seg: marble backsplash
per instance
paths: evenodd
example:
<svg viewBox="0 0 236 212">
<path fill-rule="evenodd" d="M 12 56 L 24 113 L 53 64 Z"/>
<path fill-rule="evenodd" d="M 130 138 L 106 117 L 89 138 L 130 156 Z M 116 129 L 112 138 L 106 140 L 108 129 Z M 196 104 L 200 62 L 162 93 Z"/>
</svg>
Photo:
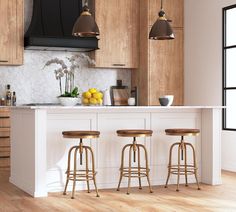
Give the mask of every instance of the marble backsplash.
<svg viewBox="0 0 236 212">
<path fill-rule="evenodd" d="M 24 55 L 24 65 L 20 66 L 0 66 L 0 97 L 4 97 L 7 83 L 11 85 L 11 90 L 16 91 L 17 99 L 17 104 L 36 103 L 57 102 L 57 97 L 59 94 L 59 85 L 54 75 L 54 68 L 50 67 L 43 69 L 45 63 L 49 60 L 57 57 L 57 58 L 65 60 L 67 58 L 77 53 L 63 52 L 37 51 L 25 50 Z M 87 62 L 81 61 L 80 69 L 75 72 L 75 85 L 77 85 L 81 91 L 84 91 L 91 87 L 97 88 L 100 90 L 104 90 L 115 84 L 116 86 L 116 80 L 121 79 L 124 85 L 131 85 L 131 70 L 107 69 L 102 69 L 88 68 Z M 27 29 L 31 19 L 32 13 L 32 0 L 25 0 L 25 29 Z"/>
<path fill-rule="evenodd" d="M 56 102 L 58 101 L 56 97 L 60 94 L 59 89 L 59 84 L 55 77 L 54 72 L 55 69 L 53 65 L 44 69 L 43 68 L 45 63 L 49 60 L 56 57 L 60 59 L 64 59 L 76 53 L 61 52 L 39 51 L 31 51 L 27 50 L 25 53 L 25 60 L 23 66 L 14 66 L 0 67 L 0 97 L 4 97 L 7 83 L 11 85 L 11 90 L 16 91 L 17 99 L 17 104 L 34 103 Z M 98 88 L 100 90 L 104 90 L 108 88 L 113 85 L 116 85 L 116 79 L 122 79 L 124 85 L 130 86 L 131 80 L 131 74 L 130 70 L 106 69 L 100 69 L 88 68 L 87 62 L 82 61 L 80 65 L 80 69 L 75 72 L 75 84 L 79 87 L 80 91 L 84 91 L 92 87 Z"/>
</svg>

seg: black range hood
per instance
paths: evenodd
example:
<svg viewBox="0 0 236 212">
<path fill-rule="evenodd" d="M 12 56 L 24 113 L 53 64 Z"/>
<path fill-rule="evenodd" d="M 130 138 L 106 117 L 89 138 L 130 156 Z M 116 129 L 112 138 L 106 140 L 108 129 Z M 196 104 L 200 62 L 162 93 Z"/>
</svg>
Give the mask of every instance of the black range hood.
<svg viewBox="0 0 236 212">
<path fill-rule="evenodd" d="M 82 0 L 34 0 L 33 9 L 33 14 L 32 18 L 31 23 L 25 35 L 24 42 L 25 49 L 36 50 L 49 50 L 72 51 L 92 51 L 98 49 L 98 39 L 95 37 L 76 37 L 72 36 L 72 32 L 73 26 L 80 14 L 82 10 Z"/>
</svg>

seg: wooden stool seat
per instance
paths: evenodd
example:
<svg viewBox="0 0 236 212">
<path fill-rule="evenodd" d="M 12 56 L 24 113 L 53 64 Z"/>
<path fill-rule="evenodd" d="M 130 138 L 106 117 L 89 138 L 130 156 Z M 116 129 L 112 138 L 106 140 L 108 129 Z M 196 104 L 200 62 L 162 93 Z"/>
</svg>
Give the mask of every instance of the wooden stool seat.
<svg viewBox="0 0 236 212">
<path fill-rule="evenodd" d="M 117 130 L 117 132 L 118 136 L 125 137 L 148 137 L 152 136 L 153 131 L 151 130 L 143 130 L 137 129 L 139 130 L 133 129 L 131 130 Z"/>
<path fill-rule="evenodd" d="M 180 136 L 195 136 L 199 134 L 200 132 L 200 130 L 198 129 L 166 129 L 165 131 L 167 135 Z"/>
<path fill-rule="evenodd" d="M 167 129 L 165 130 L 166 134 L 166 135 L 181 136 L 195 136 L 199 134 L 200 132 L 200 130 L 198 129 Z"/>
<path fill-rule="evenodd" d="M 86 139 L 94 138 L 98 138 L 100 134 L 100 132 L 98 131 L 63 131 L 62 133 L 64 138 L 88 138 Z"/>
</svg>

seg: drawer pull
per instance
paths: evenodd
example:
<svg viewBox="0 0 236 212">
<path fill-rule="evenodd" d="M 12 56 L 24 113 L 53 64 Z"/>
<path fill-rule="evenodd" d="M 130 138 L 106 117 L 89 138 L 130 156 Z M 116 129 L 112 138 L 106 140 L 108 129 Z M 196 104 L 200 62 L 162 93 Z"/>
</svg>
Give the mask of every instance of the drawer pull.
<svg viewBox="0 0 236 212">
<path fill-rule="evenodd" d="M 113 66 L 122 67 L 127 66 L 124 64 L 113 64 Z"/>
<path fill-rule="evenodd" d="M 5 159 L 10 158 L 10 156 L 0 156 L 0 159 Z"/>
<path fill-rule="evenodd" d="M 6 119 L 10 118 L 10 116 L 0 116 L 0 119 Z"/>
<path fill-rule="evenodd" d="M 0 136 L 0 139 L 6 138 L 10 138 L 10 136 Z"/>
<path fill-rule="evenodd" d="M 5 63 L 9 62 L 6 60 L 0 60 L 0 62 Z"/>
</svg>

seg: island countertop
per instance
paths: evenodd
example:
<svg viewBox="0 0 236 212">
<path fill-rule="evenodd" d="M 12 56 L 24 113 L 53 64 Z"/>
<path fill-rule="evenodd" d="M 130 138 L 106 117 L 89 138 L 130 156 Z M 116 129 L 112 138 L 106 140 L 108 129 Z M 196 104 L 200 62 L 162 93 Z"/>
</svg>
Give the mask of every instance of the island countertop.
<svg viewBox="0 0 236 212">
<path fill-rule="evenodd" d="M 38 109 L 55 110 L 59 109 L 68 110 L 91 110 L 106 111 L 106 110 L 110 111 L 114 111 L 118 110 L 123 111 L 127 110 L 128 111 L 132 110 L 133 111 L 141 111 L 146 110 L 144 111 L 163 110 L 168 110 L 191 109 L 222 109 L 226 107 L 224 106 L 81 106 L 83 105 L 75 106 L 71 106 L 51 105 L 38 105 L 32 106 L 24 105 L 21 105 L 17 106 L 8 107 L 11 109 L 31 109 L 33 110 Z"/>
<path fill-rule="evenodd" d="M 72 145 L 78 145 L 77 140 L 70 140 L 63 138 L 62 131 L 69 130 L 93 130 L 100 131 L 100 137 L 92 141 L 84 141 L 94 149 L 95 155 L 98 188 L 116 188 L 118 183 L 121 151 L 124 145 L 132 141 L 128 138 L 120 138 L 116 135 L 116 131 L 120 129 L 149 129 L 153 131 L 152 137 L 148 138 L 139 138 L 138 142 L 146 146 L 148 152 L 151 170 L 150 175 L 152 185 L 163 185 L 166 181 L 168 162 L 168 153 L 170 146 L 180 138 L 173 136 L 167 136 L 164 129 L 171 128 L 195 128 L 200 129 L 200 136 L 185 138 L 195 146 L 197 157 L 197 162 L 199 169 L 199 179 L 201 182 L 213 185 L 221 184 L 221 124 L 222 106 L 172 106 L 168 107 L 158 106 L 124 106 L 107 107 L 83 106 L 67 107 L 56 105 L 36 105 L 34 106 L 21 106 L 11 107 L 11 174 L 10 181 L 18 187 L 35 197 L 46 197 L 48 192 L 58 191 L 62 191 L 65 183 L 65 174 L 67 162 L 67 156 L 69 149 Z M 85 189 L 86 185 L 82 183 L 77 187 L 80 189 Z M 176 183 L 175 177 L 170 179 L 170 183 Z M 195 182 L 194 178 L 190 177 L 189 182 Z M 125 182 L 120 186 L 126 186 Z M 191 154 L 187 158 L 191 158 Z"/>
</svg>

